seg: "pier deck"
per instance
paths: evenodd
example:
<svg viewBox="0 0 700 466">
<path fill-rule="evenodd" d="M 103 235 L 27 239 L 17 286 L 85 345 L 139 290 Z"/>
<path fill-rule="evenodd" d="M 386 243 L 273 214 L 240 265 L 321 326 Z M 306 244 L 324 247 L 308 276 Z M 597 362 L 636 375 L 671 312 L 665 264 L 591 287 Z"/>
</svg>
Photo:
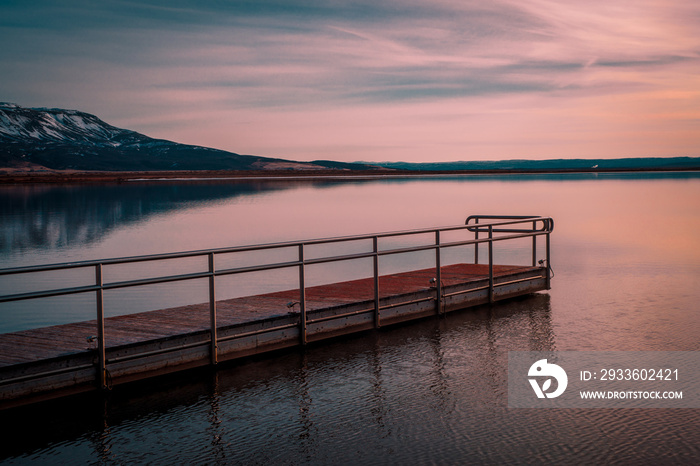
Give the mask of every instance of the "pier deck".
<svg viewBox="0 0 700 466">
<path fill-rule="evenodd" d="M 263 353 L 303 345 L 338 336 L 382 327 L 550 289 L 550 235 L 555 224 L 551 217 L 471 215 L 464 225 L 257 245 L 0 269 L 0 277 L 25 277 L 25 281 L 45 288 L 0 296 L 0 303 L 36 300 L 49 297 L 94 293 L 96 320 L 0 334 L 0 408 L 78 392 L 110 388 L 115 385 Z M 110 317 L 105 317 L 105 291 L 207 279 L 210 299 L 204 303 Z M 292 268 L 298 271 L 298 287 L 291 290 L 217 301 L 217 285 L 225 277 Z M 306 280 L 306 267 L 321 264 L 339 266 L 360 259 L 372 260 L 371 277 L 310 287 Z M 419 253 L 434 254 L 434 267 L 391 274 L 379 274 L 385 257 Z M 530 251 L 531 266 L 495 265 L 493 250 L 505 241 Z M 94 278 L 66 288 L 53 288 L 41 276 L 42 272 L 65 273 L 76 269 L 93 271 Z M 122 266 L 161 265 L 155 277 L 120 280 L 110 272 Z M 473 263 L 442 264 L 449 252 L 466 250 L 474 253 Z M 228 260 L 247 254 L 262 254 L 253 265 L 226 266 Z M 174 266 L 192 258 L 200 261 L 194 269 L 174 274 Z M 485 249 L 487 262 L 479 264 L 479 249 Z M 265 260 L 265 255 L 279 258 L 280 262 Z M 544 237 L 544 244 L 538 249 L 538 237 Z"/>
<path fill-rule="evenodd" d="M 546 270 L 542 267 L 512 266 L 493 266 L 494 296 L 490 298 L 488 265 L 458 264 L 441 267 L 442 288 L 440 301 L 431 279 L 435 277 L 435 268 L 379 276 L 380 320 L 375 323 L 374 280 L 369 278 L 312 287 L 305 289 L 307 321 L 305 332 L 309 342 L 415 319 L 546 289 Z M 211 360 L 209 303 L 194 305 L 105 318 L 105 345 L 110 381 L 114 384 L 209 364 Z M 95 388 L 95 351 L 87 341 L 87 337 L 96 334 L 96 321 L 87 321 L 4 334 L 0 334 L 0 404 L 19 397 L 56 390 L 84 391 Z M 218 341 L 217 360 L 223 361 L 300 344 L 299 306 L 287 306 L 299 300 L 299 289 L 217 301 L 216 308 Z"/>
</svg>

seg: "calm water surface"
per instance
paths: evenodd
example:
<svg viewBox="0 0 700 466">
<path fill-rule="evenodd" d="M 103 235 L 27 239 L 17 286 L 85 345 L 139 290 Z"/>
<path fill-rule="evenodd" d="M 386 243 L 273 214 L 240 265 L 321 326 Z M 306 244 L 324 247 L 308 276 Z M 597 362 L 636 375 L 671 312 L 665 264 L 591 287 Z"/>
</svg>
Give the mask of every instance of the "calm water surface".
<svg viewBox="0 0 700 466">
<path fill-rule="evenodd" d="M 292 353 L 243 362 L 217 371 L 177 376 L 114 390 L 105 397 L 84 397 L 0 413 L 5 432 L 0 448 L 0 461 L 7 464 L 82 462 L 86 463 L 317 464 L 456 463 L 697 464 L 700 460 L 700 413 L 693 409 L 507 409 L 507 362 L 509 350 L 700 350 L 700 175 L 681 175 L 573 176 L 437 178 L 351 182 L 173 182 L 102 185 L 0 187 L 0 262 L 6 267 L 461 224 L 469 214 L 531 214 L 552 216 L 557 223 L 552 238 L 553 289 L 546 293 L 340 340 Z M 0 308 L 0 330 L 4 332 L 90 317 L 91 303 L 87 302 L 75 312 L 56 302 L 51 313 L 22 308 Z M 0 287 L 15 290 L 20 284 L 3 282 Z M 197 303 L 200 290 L 185 291 Z"/>
</svg>

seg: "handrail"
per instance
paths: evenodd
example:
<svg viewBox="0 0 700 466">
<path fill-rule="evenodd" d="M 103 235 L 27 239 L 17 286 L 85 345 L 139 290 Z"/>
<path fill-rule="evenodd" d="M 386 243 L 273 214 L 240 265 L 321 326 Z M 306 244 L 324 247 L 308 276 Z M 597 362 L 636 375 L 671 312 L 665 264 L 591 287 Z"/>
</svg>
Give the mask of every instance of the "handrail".
<svg viewBox="0 0 700 466">
<path fill-rule="evenodd" d="M 436 231 L 452 231 L 466 229 L 470 231 L 475 231 L 474 225 L 463 226 L 458 225 L 434 228 L 406 230 L 360 235 L 333 237 L 298 241 L 294 241 L 211 249 L 187 251 L 183 252 L 132 256 L 94 260 L 49 264 L 0 269 L 0 275 L 27 273 L 96 266 L 97 264 L 109 265 L 174 259 L 207 255 L 212 253 L 216 255 L 270 249 L 278 249 L 292 247 L 302 244 L 309 246 L 314 245 L 341 242 L 357 241 L 365 239 L 394 237 L 432 233 Z M 469 216 L 467 221 L 473 218 L 495 218 L 524 219 L 550 222 L 553 230 L 553 219 L 548 217 L 526 216 Z M 516 220 L 504 222 L 491 222 L 492 226 L 516 224 L 524 222 Z M 489 224 L 479 224 L 479 228 L 485 227 Z M 529 232 L 534 231 L 529 229 L 522 232 Z M 537 231 L 547 232 L 541 229 Z"/>
<path fill-rule="evenodd" d="M 98 349 L 97 362 L 98 382 L 102 388 L 106 388 L 106 367 L 110 361 L 106 360 L 104 336 L 104 302 L 101 296 L 105 290 L 110 290 L 163 283 L 208 278 L 209 287 L 211 364 L 217 364 L 217 339 L 215 277 L 245 273 L 297 267 L 299 271 L 299 324 L 301 343 L 306 344 L 306 330 L 305 267 L 311 265 L 367 258 L 373 258 L 375 328 L 380 326 L 379 311 L 379 257 L 430 250 L 435 250 L 436 286 L 436 299 L 438 312 L 442 309 L 442 301 L 445 297 L 442 292 L 440 254 L 443 249 L 473 245 L 475 249 L 475 263 L 478 263 L 479 245 L 487 244 L 489 261 L 489 299 L 494 300 L 493 257 L 493 246 L 495 242 L 532 237 L 532 266 L 537 266 L 537 236 L 546 236 L 546 289 L 550 284 L 550 235 L 553 230 L 554 223 L 551 217 L 525 216 L 473 215 L 468 217 L 463 225 L 315 239 L 159 254 L 0 269 L 0 277 L 32 273 L 82 268 L 95 268 L 95 283 L 87 285 L 19 293 L 0 296 L 0 303 L 92 292 L 96 293 L 96 311 L 98 330 Z M 203 256 L 208 257 L 208 266 L 206 271 L 111 282 L 104 282 L 104 270 L 106 266 L 152 261 L 169 260 Z M 298 258 L 294 260 L 222 269 L 216 270 L 215 257 L 219 255 L 272 249 L 298 248 Z M 305 258 L 305 249 L 311 246 L 364 240 L 372 240 L 372 251 L 310 258 Z M 377 243 L 380 238 L 391 238 L 432 234 L 434 239 L 417 246 L 398 247 L 380 250 Z M 447 242 L 441 242 L 441 233 L 462 231 L 474 233 L 474 238 Z M 487 237 L 479 238 L 479 233 L 488 233 Z"/>
<path fill-rule="evenodd" d="M 43 291 L 20 293 L 8 295 L 0 295 L 0 303 L 59 296 L 104 290 L 111 290 L 211 277 L 271 270 L 293 267 L 351 260 L 380 256 L 384 256 L 437 249 L 438 245 L 432 244 L 428 245 L 391 249 L 374 252 L 358 253 L 320 258 L 284 262 L 217 270 L 213 272 L 195 272 L 186 274 L 172 275 L 115 282 L 110 282 L 99 285 L 88 285 L 76 287 L 54 289 Z M 445 243 L 439 245 L 440 249 L 469 245 L 477 245 L 483 243 L 497 242 L 540 235 L 547 235 L 549 231 L 535 230 L 523 230 L 531 234 L 522 234 Z M 142 258 L 137 258 L 132 262 L 97 261 L 81 267 L 139 262 Z M 19 274 L 31 272 L 19 268 L 0 270 L 5 275 L 13 273 Z M 52 265 L 30 271 L 37 272 L 59 270 Z M 296 246 L 314 244 L 326 244 L 317 242 L 311 243 L 290 243 L 289 246 Z M 218 253 L 211 249 L 197 254 L 202 256 Z M 454 230 L 452 228 L 445 229 L 427 230 L 429 232 Z M 65 268 L 73 268 L 71 263 Z M 370 236 L 362 239 L 369 239 L 374 237 Z M 177 257 L 193 257 L 189 255 Z"/>
<path fill-rule="evenodd" d="M 470 231 L 479 232 L 486 232 L 489 230 L 483 226 L 486 225 L 478 222 L 483 219 L 490 220 L 529 220 L 533 221 L 533 225 L 531 229 L 516 229 L 494 228 L 493 233 L 510 232 L 520 232 L 524 233 L 536 231 L 547 231 L 552 232 L 554 228 L 554 222 L 552 218 L 544 218 L 537 216 L 519 216 L 497 215 L 471 215 L 465 220 L 465 225 L 472 225 L 469 229 Z M 499 222 L 498 225 L 505 225 L 512 224 L 511 222 Z M 536 225 L 538 222 L 542 222 L 542 226 L 538 229 Z M 475 223 L 470 223 L 473 219 Z"/>
<path fill-rule="evenodd" d="M 549 264 L 549 234 L 554 230 L 554 221 L 551 217 L 500 215 L 471 215 L 466 219 L 465 223 L 470 231 L 475 232 L 475 239 L 478 239 L 480 232 L 489 234 L 489 238 L 493 238 L 493 233 L 515 233 L 532 234 L 536 232 L 547 232 L 547 241 L 546 245 L 547 263 Z M 521 221 L 532 221 L 532 227 L 528 229 L 526 228 L 493 228 L 493 225 L 501 226 L 521 223 Z M 536 262 L 536 236 L 532 235 L 532 265 L 535 266 Z M 477 244 L 474 251 L 474 260 L 475 264 L 479 264 L 479 250 Z M 501 220 L 500 222 L 485 224 L 479 222 L 483 219 L 488 220 Z M 491 261 L 491 253 L 489 249 L 489 264 Z M 548 282 L 547 287 L 549 290 L 549 272 L 547 278 Z M 542 222 L 542 226 L 537 228 L 538 222 Z M 552 268 L 548 265 L 548 272 Z M 473 224 L 470 222 L 474 220 Z"/>
</svg>

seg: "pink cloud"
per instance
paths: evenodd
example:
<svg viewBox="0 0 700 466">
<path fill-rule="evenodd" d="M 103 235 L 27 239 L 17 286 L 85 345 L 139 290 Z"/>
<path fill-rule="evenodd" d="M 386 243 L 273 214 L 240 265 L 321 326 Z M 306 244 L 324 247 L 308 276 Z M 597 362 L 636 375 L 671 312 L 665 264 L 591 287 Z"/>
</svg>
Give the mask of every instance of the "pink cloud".
<svg viewBox="0 0 700 466">
<path fill-rule="evenodd" d="M 260 16 L 252 10 L 156 9 L 132 26 L 127 15 L 112 24 L 94 23 L 104 16 L 90 16 L 73 36 L 47 27 L 12 31 L 14 40 L 26 49 L 0 51 L 0 64 L 8 72 L 1 89 L 8 99 L 27 106 L 59 106 L 91 111 L 111 123 L 156 137 L 239 152 L 304 160 L 331 158 L 341 160 L 422 160 L 699 155 L 700 61 L 700 3 L 688 0 L 605 1 L 503 0 L 495 2 L 391 2 L 345 16 L 321 9 L 306 17 L 271 11 Z"/>
</svg>

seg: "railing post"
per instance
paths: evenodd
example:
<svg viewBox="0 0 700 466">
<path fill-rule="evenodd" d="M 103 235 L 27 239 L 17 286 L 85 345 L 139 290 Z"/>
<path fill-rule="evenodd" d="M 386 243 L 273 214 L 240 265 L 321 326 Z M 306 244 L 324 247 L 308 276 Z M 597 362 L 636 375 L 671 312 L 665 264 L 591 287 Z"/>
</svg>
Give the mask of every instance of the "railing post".
<svg viewBox="0 0 700 466">
<path fill-rule="evenodd" d="M 494 285 L 493 262 L 493 226 L 489 224 L 488 231 L 488 236 L 489 240 L 488 245 L 489 282 L 489 303 L 495 303 L 494 294 Z"/>
<path fill-rule="evenodd" d="M 546 243 L 546 288 L 547 290 L 551 289 L 550 284 L 551 280 L 550 273 L 551 269 L 550 254 L 550 241 L 551 225 L 547 224 Z"/>
<path fill-rule="evenodd" d="M 376 329 L 381 327 L 380 313 L 379 290 L 379 266 L 378 262 L 379 258 L 378 251 L 378 237 L 374 235 L 373 240 L 373 270 L 374 292 L 374 323 Z"/>
<path fill-rule="evenodd" d="M 215 278 L 215 262 L 214 253 L 209 253 L 208 257 L 209 273 L 210 273 L 209 280 L 209 299 L 210 321 L 210 350 L 211 364 L 215 366 L 218 362 L 218 348 L 216 299 Z"/>
<path fill-rule="evenodd" d="M 441 266 L 441 256 L 440 235 L 440 231 L 435 229 L 435 244 L 436 258 L 435 256 L 436 264 L 436 290 L 437 296 L 436 295 L 437 314 L 439 315 L 443 312 L 442 293 Z"/>
<path fill-rule="evenodd" d="M 476 242 L 475 245 L 474 259 L 474 263 L 477 264 L 479 263 L 479 247 L 480 243 Z M 475 240 L 479 240 L 479 231 L 478 226 L 479 220 L 477 217 L 475 220 L 475 224 L 477 225 L 475 231 Z"/>
<path fill-rule="evenodd" d="M 305 292 L 305 281 L 304 246 L 302 242 L 299 246 L 299 290 L 300 294 L 299 298 L 300 310 L 300 340 L 302 345 L 307 345 L 307 337 L 306 332 L 307 328 L 306 315 Z"/>
<path fill-rule="evenodd" d="M 536 227 L 537 222 L 533 220 L 532 225 L 533 234 L 532 239 L 532 266 L 535 267 L 537 263 L 537 237 L 535 233 L 537 228 Z"/>
<path fill-rule="evenodd" d="M 98 356 L 97 379 L 100 389 L 107 389 L 106 376 L 105 336 L 104 310 L 103 287 L 102 263 L 96 264 L 95 272 L 96 284 L 99 288 L 96 292 L 96 308 L 97 334 L 97 350 Z"/>
</svg>

